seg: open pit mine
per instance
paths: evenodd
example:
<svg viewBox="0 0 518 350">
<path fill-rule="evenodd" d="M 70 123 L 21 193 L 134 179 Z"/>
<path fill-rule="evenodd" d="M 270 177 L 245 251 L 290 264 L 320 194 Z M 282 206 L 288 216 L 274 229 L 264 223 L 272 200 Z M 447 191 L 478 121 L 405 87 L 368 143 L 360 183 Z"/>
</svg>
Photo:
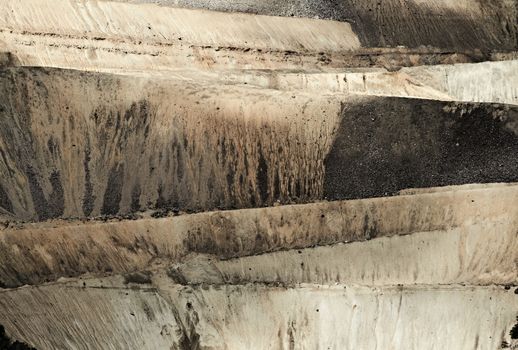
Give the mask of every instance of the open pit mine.
<svg viewBox="0 0 518 350">
<path fill-rule="evenodd" d="M 0 0 L 0 350 L 260 350 L 275 349 L 344 350 L 483 350 L 518 349 L 518 0 Z"/>
</svg>

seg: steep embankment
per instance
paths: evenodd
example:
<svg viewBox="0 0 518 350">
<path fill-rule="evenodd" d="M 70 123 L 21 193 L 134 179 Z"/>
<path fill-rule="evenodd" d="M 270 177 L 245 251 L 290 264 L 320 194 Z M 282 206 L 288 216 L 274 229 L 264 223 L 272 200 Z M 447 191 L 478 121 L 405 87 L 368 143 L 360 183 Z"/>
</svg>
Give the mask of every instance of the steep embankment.
<svg viewBox="0 0 518 350">
<path fill-rule="evenodd" d="M 517 345 L 513 334 L 518 306 L 516 261 L 517 257 L 517 185 L 487 185 L 430 190 L 397 197 L 211 213 L 131 221 L 29 224 L 0 232 L 0 279 L 7 288 L 26 283 L 37 285 L 0 291 L 0 321 L 14 338 L 24 340 L 40 349 L 69 348 L 86 349 L 108 343 L 110 348 L 241 349 L 329 347 L 342 349 L 375 348 L 419 349 L 423 348 L 490 349 Z"/>
<path fill-rule="evenodd" d="M 125 284 L 122 279 L 85 280 L 0 293 L 0 307 L 11 315 L 8 325 L 14 335 L 42 349 L 74 348 L 84 350 L 94 348 L 129 349 L 291 349 L 324 348 L 349 350 L 360 349 L 433 349 L 442 348 L 463 350 L 478 349 L 512 349 L 511 329 L 517 321 L 518 297 L 514 292 L 503 287 L 429 287 L 421 288 L 416 286 L 375 288 L 338 285 L 333 286 L 307 285 L 291 288 L 261 285 L 182 287 L 174 283 L 164 274 L 156 277 L 156 283 L 141 282 Z"/>
<path fill-rule="evenodd" d="M 86 273 L 96 275 L 141 271 L 166 264 L 178 266 L 178 281 L 219 284 L 233 282 L 334 283 L 375 284 L 515 284 L 517 277 L 514 260 L 517 259 L 516 215 L 517 185 L 491 184 L 475 188 L 454 187 L 444 190 L 392 197 L 220 212 L 129 220 L 36 223 L 3 229 L 0 236 L 0 285 L 11 288 L 27 284 L 38 284 L 64 277 L 76 277 Z M 311 261 L 302 269 L 297 265 Z M 339 243 L 364 242 L 344 245 Z M 266 258 L 260 254 L 271 253 Z"/>
<path fill-rule="evenodd" d="M 132 4 L 108 1 L 40 0 L 4 0 L 0 5 L 0 43 L 3 51 L 11 52 L 18 64 L 120 72 L 194 68 L 214 70 L 239 69 L 281 69 L 328 70 L 332 68 L 359 67 L 385 67 L 393 69 L 403 66 L 472 62 L 510 58 L 517 49 L 516 26 L 517 10 L 513 0 L 484 1 L 477 0 L 451 1 L 444 0 L 426 1 L 367 1 L 345 0 L 332 5 L 324 3 L 317 8 L 337 6 L 334 11 L 343 22 L 308 18 L 287 18 L 234 13 L 212 12 L 146 4 Z M 277 14 L 275 8 L 285 6 L 284 2 L 277 4 L 257 2 L 257 5 L 271 11 L 257 10 L 262 13 Z M 193 5 L 211 8 L 218 3 L 200 3 Z M 226 10 L 232 10 L 234 6 L 224 2 L 228 4 Z M 245 2 L 244 7 L 255 6 Z"/>
<path fill-rule="evenodd" d="M 492 50 L 517 49 L 517 3 L 513 0 L 414 0 L 407 1 L 389 0 L 340 0 L 334 1 L 300 0 L 275 1 L 263 0 L 244 0 L 239 2 L 220 0 L 115 0 L 132 3 L 157 3 L 166 6 L 188 7 L 230 12 L 247 12 L 275 16 L 320 18 L 349 22 L 365 47 L 399 46 L 415 47 L 427 45 L 449 50 L 470 49 Z"/>
<path fill-rule="evenodd" d="M 254 70 L 241 70 L 220 72 L 214 71 L 204 71 L 146 72 L 146 76 L 165 77 L 186 80 L 196 80 L 214 84 L 227 85 L 250 85 L 261 88 L 289 91 L 297 94 L 301 92 L 316 94 L 354 94 L 374 96 L 409 97 L 444 101 L 500 103 L 518 105 L 518 87 L 515 82 L 518 78 L 518 60 L 507 60 L 505 61 L 407 67 L 392 72 L 382 68 L 333 69 L 322 71 L 280 70 L 276 71 Z"/>
<path fill-rule="evenodd" d="M 518 112 L 515 107 L 483 104 L 462 104 L 410 99 L 293 93 L 242 86 L 219 86 L 190 83 L 180 80 L 139 78 L 73 71 L 28 68 L 2 70 L 1 75 L 1 157 L 0 203 L 5 215 L 14 219 L 39 220 L 62 217 L 83 217 L 127 214 L 149 209 L 203 210 L 241 208 L 284 203 L 390 195 L 409 187 L 424 187 L 481 182 L 510 182 L 518 180 L 518 172 L 516 123 Z"/>
<path fill-rule="evenodd" d="M 474 350 L 518 349 L 518 176 L 517 13 L 515 0 L 364 0 L 314 1 L 138 0 L 132 1 L 2 0 L 0 10 L 0 347 L 51 349 L 214 349 L 447 349 Z M 330 19 L 272 17 L 267 14 Z"/>
</svg>

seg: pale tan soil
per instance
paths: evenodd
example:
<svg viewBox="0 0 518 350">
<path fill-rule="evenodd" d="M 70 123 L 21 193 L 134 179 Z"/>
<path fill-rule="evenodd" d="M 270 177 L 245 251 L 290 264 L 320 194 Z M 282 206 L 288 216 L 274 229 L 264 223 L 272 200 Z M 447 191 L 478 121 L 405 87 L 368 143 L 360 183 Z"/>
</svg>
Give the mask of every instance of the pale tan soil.
<svg viewBox="0 0 518 350">
<path fill-rule="evenodd" d="M 139 0 L 125 1 L 61 0 L 1 0 L 0 11 L 0 349 L 190 349 L 314 349 L 481 350 L 518 349 L 518 167 L 517 2 L 513 0 L 350 0 L 328 1 L 300 0 Z"/>
</svg>

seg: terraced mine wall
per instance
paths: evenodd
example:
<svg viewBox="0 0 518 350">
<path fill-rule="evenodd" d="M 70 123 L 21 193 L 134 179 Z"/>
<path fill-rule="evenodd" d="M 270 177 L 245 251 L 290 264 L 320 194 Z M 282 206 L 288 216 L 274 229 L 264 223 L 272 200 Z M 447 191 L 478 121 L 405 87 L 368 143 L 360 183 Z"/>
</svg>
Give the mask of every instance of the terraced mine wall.
<svg viewBox="0 0 518 350">
<path fill-rule="evenodd" d="M 282 203 L 302 203 L 325 199 L 345 199 L 392 195 L 405 188 L 460 184 L 517 181 L 518 111 L 515 107 L 484 104 L 465 104 L 395 98 L 325 95 L 318 96 L 243 87 L 210 87 L 171 80 L 161 81 L 52 69 L 21 68 L 3 70 L 2 75 L 2 129 L 1 197 L 5 216 L 25 220 L 129 214 L 150 209 L 193 211 L 244 208 Z"/>
<path fill-rule="evenodd" d="M 121 73 L 134 71 L 181 70 L 194 68 L 210 70 L 247 69 L 302 69 L 306 71 L 362 67 L 384 67 L 392 70 L 405 66 L 487 61 L 514 58 L 517 47 L 517 6 L 514 0 L 483 1 L 479 0 L 450 1 L 446 0 L 422 1 L 343 1 L 306 4 L 300 1 L 274 3 L 266 1 L 232 3 L 227 1 L 191 2 L 189 6 L 232 11 L 236 7 L 246 8 L 248 12 L 273 15 L 291 15 L 290 9 L 298 9 L 302 17 L 319 17 L 336 19 L 324 21 L 311 18 L 289 18 L 238 13 L 211 12 L 167 6 L 175 2 L 162 1 L 163 5 L 105 1 L 43 0 L 5 0 L 0 5 L 0 42 L 18 64 L 83 69 L 103 70 Z"/>
<path fill-rule="evenodd" d="M 7 0 L 0 2 L 0 349 L 470 349 L 518 349 L 518 135 L 517 2 L 509 0 L 357 1 L 213 1 L 161 0 L 151 1 Z"/>
<path fill-rule="evenodd" d="M 281 2 L 248 0 L 236 2 L 221 0 L 204 0 L 200 1 L 184 0 L 116 0 L 121 2 L 138 3 L 154 3 L 166 6 L 175 6 L 206 9 L 229 12 L 235 11 L 274 16 L 319 18 L 350 23 L 363 46 L 370 47 L 396 46 L 401 45 L 409 47 L 430 46 L 453 50 L 466 49 L 516 49 L 517 41 L 517 13 L 516 2 L 512 0 L 498 0 L 494 1 L 480 0 L 418 0 L 404 1 L 390 0 L 386 1 L 366 0 L 323 1 L 305 0 L 290 0 Z"/>
<path fill-rule="evenodd" d="M 106 343 L 112 348 L 281 348 L 331 347 L 351 349 L 373 347 L 409 349 L 445 347 L 496 349 L 514 346 L 518 295 L 517 286 L 516 185 L 484 185 L 426 190 L 385 198 L 199 214 L 128 221 L 29 224 L 4 230 L 0 248 L 2 263 L 0 273 L 5 289 L 0 292 L 1 322 L 15 339 L 21 339 L 38 348 L 78 348 L 103 347 Z M 405 327 L 417 321 L 427 327 Z M 276 336 L 263 337 L 264 331 Z"/>
</svg>

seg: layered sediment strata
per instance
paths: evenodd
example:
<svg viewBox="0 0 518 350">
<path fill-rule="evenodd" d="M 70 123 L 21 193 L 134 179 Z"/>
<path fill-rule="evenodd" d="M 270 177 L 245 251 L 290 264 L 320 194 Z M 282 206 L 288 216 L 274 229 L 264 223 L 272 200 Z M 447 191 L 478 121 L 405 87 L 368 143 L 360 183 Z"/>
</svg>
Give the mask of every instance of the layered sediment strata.
<svg viewBox="0 0 518 350">
<path fill-rule="evenodd" d="M 442 0 L 313 2 L 304 0 L 250 2 L 165 0 L 150 1 L 4 0 L 0 6 L 0 349 L 79 349 L 518 349 L 518 157 L 516 1 Z"/>
<path fill-rule="evenodd" d="M 200 1 L 184 0 L 115 0 L 126 3 L 150 3 L 164 6 L 198 8 L 229 12 L 235 11 L 274 16 L 319 18 L 350 23 L 363 46 L 377 47 L 402 45 L 407 47 L 432 46 L 456 51 L 467 48 L 476 49 L 494 49 L 499 50 L 516 49 L 517 21 L 516 17 L 517 11 L 516 2 L 512 0 L 498 0 L 494 1 L 480 0 L 415 0 L 405 1 L 389 0 L 385 1 L 369 0 L 320 1 L 308 0 L 291 0 L 279 2 L 264 0 L 260 1 L 246 0 L 237 2 L 222 0 L 204 0 Z"/>
<path fill-rule="evenodd" d="M 332 94 L 308 94 L 240 86 L 218 86 L 190 83 L 181 80 L 140 78 L 50 69 L 20 68 L 2 70 L 2 129 L 1 196 L 5 218 L 25 220 L 129 214 L 150 209 L 173 209 L 185 211 L 243 208 L 293 202 L 306 203 L 314 200 L 360 198 L 389 195 L 406 188 L 457 184 L 517 181 L 518 111 L 515 106 L 442 102 L 396 98 Z"/>
<path fill-rule="evenodd" d="M 318 69 L 364 67 L 396 67 L 429 64 L 475 62 L 513 57 L 517 49 L 517 15 L 516 3 L 511 0 L 501 0 L 494 2 L 475 0 L 456 2 L 441 0 L 430 2 L 414 1 L 343 1 L 340 5 L 338 21 L 324 21 L 311 18 L 287 18 L 259 15 L 211 12 L 150 4 L 137 4 L 124 2 L 60 0 L 56 1 L 27 0 L 21 1 L 7 0 L 0 3 L 0 40 L 7 51 L 12 52 L 19 64 L 125 72 L 132 71 L 184 69 L 189 66 L 204 69 Z M 258 6 L 273 9 L 277 5 L 270 2 L 257 2 Z M 200 2 L 192 5 L 212 8 L 211 4 Z M 227 9 L 232 10 L 233 6 L 229 2 Z M 243 4 L 253 9 L 253 4 Z"/>
<path fill-rule="evenodd" d="M 372 274 L 384 271 L 395 278 L 391 283 L 425 283 L 514 284 L 516 280 L 516 185 L 490 184 L 474 189 L 454 186 L 450 190 L 382 198 L 330 202 L 174 216 L 127 220 L 30 223 L 3 229 L 0 244 L 0 281 L 3 286 L 12 288 L 28 284 L 33 285 L 57 280 L 61 277 L 75 277 L 85 274 L 98 275 L 139 271 L 166 263 L 179 267 L 179 280 L 194 283 L 225 283 L 234 281 L 274 283 L 276 276 L 284 276 L 278 282 L 291 283 L 384 283 Z M 305 268 L 296 265 L 306 258 L 321 262 L 314 272 L 310 264 Z M 451 252 L 451 259 L 444 260 L 444 255 L 433 257 L 434 251 Z M 391 259 L 409 249 L 408 259 Z M 437 277 L 418 276 L 421 269 Z M 384 254 L 380 254 L 385 244 L 393 247 Z M 491 255 L 485 256 L 489 247 L 493 247 Z M 284 272 L 287 264 L 295 264 Z M 411 235 L 406 238 L 386 238 Z M 196 273 L 203 273 L 199 280 Z M 466 245 L 473 248 L 464 251 Z M 279 259 L 281 264 L 273 263 Z"/>
<path fill-rule="evenodd" d="M 516 261 L 517 257 L 516 212 L 506 210 L 516 207 L 516 185 L 488 185 L 476 188 L 453 187 L 445 191 L 426 192 L 381 199 L 351 201 L 190 215 L 166 218 L 103 223 L 47 223 L 44 229 L 32 224 L 2 232 L 2 252 L 11 252 L 11 256 L 3 256 L 2 266 L 11 265 L 12 269 L 2 269 L 0 276 L 11 288 L 0 291 L 0 304 L 6 312 L 0 319 L 10 334 L 40 348 L 87 348 L 108 342 L 112 348 L 159 348 L 171 346 L 181 349 L 202 348 L 301 348 L 317 346 L 351 348 L 376 346 L 410 349 L 440 345 L 462 349 L 487 348 L 514 343 L 512 336 L 518 300 Z M 417 320 L 431 324 L 427 327 L 406 327 Z M 446 329 L 460 337 L 435 336 Z M 273 336 L 258 341 L 264 331 Z M 32 285 L 15 288 L 20 282 Z M 240 337 L 233 336 L 238 328 Z"/>
<path fill-rule="evenodd" d="M 88 349 L 95 347 L 151 349 L 234 349 L 251 348 L 255 349 L 324 348 L 356 349 L 363 348 L 434 349 L 438 347 L 461 349 L 491 349 L 510 348 L 510 326 L 516 322 L 517 295 L 504 287 L 438 286 L 433 287 L 399 286 L 378 288 L 337 285 L 331 287 L 306 285 L 290 288 L 278 286 L 250 285 L 201 286 L 183 287 L 157 278 L 158 282 L 126 284 L 120 279 L 89 280 L 10 291 L 0 293 L 0 306 L 12 315 L 7 324 L 13 334 L 43 349 L 73 348 Z"/>
</svg>

